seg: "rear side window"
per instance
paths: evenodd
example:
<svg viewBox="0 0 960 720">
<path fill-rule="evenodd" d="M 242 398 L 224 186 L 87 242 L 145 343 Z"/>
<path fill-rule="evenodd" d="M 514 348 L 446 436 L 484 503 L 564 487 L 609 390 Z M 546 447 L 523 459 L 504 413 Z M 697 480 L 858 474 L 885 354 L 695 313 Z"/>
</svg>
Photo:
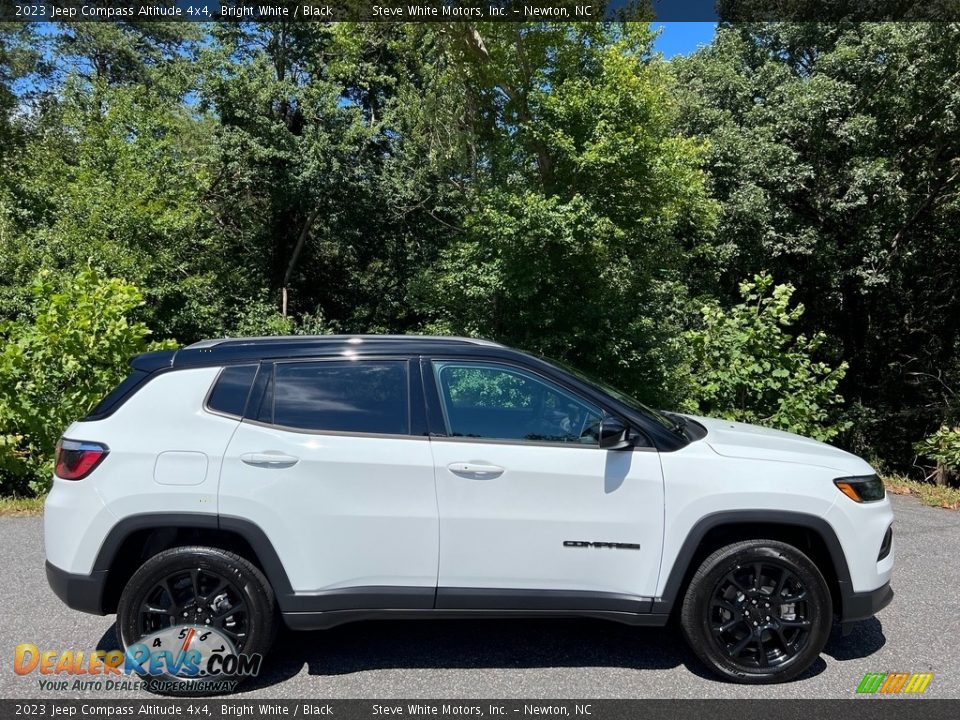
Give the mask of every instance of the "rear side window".
<svg viewBox="0 0 960 720">
<path fill-rule="evenodd" d="M 243 415 L 248 395 L 257 371 L 257 365 L 240 365 L 238 366 L 227 366 L 221 372 L 207 400 L 207 406 L 210 410 L 239 417 Z"/>
<path fill-rule="evenodd" d="M 270 422 L 270 404 L 272 399 L 272 422 L 277 425 L 306 430 L 385 434 L 409 434 L 409 412 L 407 362 L 397 360 L 371 361 L 337 361 L 282 363 L 276 365 L 271 397 L 265 397 L 266 408 L 261 408 L 260 419 Z"/>
<path fill-rule="evenodd" d="M 97 404 L 84 419 L 88 421 L 97 420 L 107 417 L 119 407 L 129 396 L 133 394 L 144 381 L 149 377 L 150 373 L 139 370 L 133 370 L 120 384 Z"/>
</svg>

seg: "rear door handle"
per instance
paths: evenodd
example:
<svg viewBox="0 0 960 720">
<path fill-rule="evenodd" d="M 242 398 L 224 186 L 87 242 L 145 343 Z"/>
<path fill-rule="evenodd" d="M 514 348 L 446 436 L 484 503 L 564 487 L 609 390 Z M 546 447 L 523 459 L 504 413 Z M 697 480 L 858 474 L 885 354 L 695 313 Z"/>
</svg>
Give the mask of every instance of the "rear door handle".
<svg viewBox="0 0 960 720">
<path fill-rule="evenodd" d="M 240 456 L 240 460 L 246 464 L 256 467 L 260 467 L 274 469 L 280 469 L 292 467 L 298 463 L 299 458 L 281 453 L 269 451 L 257 453 L 245 453 Z"/>
<path fill-rule="evenodd" d="M 498 477 L 504 473 L 505 468 L 495 465 L 478 463 L 460 462 L 455 462 L 448 465 L 447 467 L 450 472 L 458 476 L 471 479 L 489 479 Z"/>
</svg>

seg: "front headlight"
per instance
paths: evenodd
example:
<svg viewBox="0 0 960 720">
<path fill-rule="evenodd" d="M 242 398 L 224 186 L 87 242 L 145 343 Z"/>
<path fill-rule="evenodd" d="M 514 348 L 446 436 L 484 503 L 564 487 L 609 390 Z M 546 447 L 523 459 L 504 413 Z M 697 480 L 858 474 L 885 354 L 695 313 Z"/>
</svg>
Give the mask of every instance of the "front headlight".
<svg viewBox="0 0 960 720">
<path fill-rule="evenodd" d="M 837 478 L 833 482 L 843 494 L 858 503 L 871 502 L 882 500 L 885 496 L 885 489 L 882 481 L 875 473 L 874 475 Z"/>
</svg>

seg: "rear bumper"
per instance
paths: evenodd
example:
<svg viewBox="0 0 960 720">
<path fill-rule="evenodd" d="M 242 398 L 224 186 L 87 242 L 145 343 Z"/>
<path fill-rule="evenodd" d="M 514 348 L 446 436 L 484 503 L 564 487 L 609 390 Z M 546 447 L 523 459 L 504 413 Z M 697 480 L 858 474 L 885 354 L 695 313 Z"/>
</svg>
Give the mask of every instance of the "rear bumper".
<svg viewBox="0 0 960 720">
<path fill-rule="evenodd" d="M 94 570 L 90 575 L 69 573 L 53 565 L 48 560 L 45 566 L 48 583 L 55 594 L 70 608 L 84 612 L 100 615 L 104 615 L 102 600 L 108 572 L 104 570 Z"/>
<path fill-rule="evenodd" d="M 842 610 L 840 619 L 842 623 L 849 623 L 867 619 L 873 616 L 888 605 L 894 597 L 894 592 L 888 582 L 874 590 L 865 592 L 853 592 L 849 583 L 840 582 Z"/>
</svg>

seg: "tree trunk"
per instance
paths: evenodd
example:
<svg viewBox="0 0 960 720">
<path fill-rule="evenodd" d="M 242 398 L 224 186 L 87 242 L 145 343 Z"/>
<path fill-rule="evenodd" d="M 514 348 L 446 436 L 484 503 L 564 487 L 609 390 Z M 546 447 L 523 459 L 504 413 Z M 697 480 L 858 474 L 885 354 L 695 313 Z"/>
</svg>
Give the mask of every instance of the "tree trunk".
<svg viewBox="0 0 960 720">
<path fill-rule="evenodd" d="M 287 317 L 288 303 L 288 288 L 292 276 L 306 240 L 319 212 L 319 208 L 316 208 L 310 212 L 301 229 L 296 243 L 285 271 L 282 283 L 282 296 L 281 311 L 283 317 Z"/>
</svg>

